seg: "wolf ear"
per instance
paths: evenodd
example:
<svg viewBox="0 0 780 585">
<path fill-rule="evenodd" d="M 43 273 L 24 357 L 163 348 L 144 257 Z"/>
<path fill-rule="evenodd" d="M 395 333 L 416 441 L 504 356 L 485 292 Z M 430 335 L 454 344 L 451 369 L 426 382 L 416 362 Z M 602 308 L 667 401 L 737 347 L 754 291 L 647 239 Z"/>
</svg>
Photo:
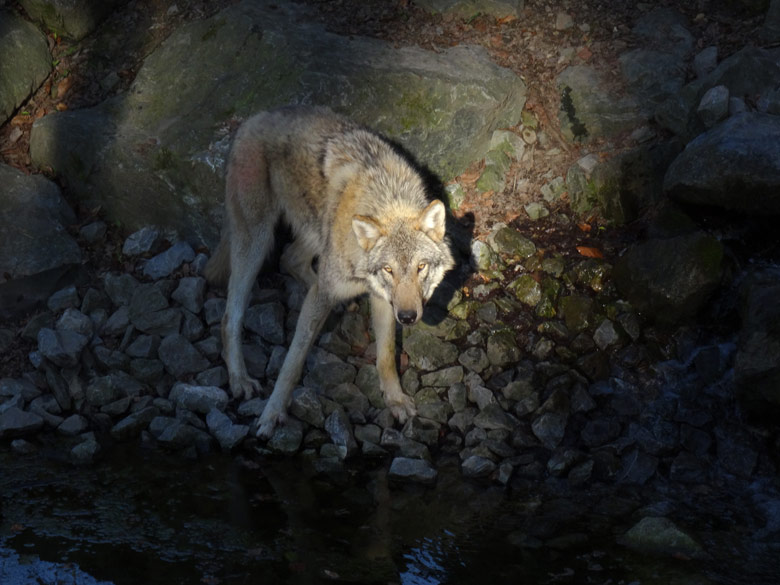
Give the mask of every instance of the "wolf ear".
<svg viewBox="0 0 780 585">
<path fill-rule="evenodd" d="M 376 243 L 379 238 L 383 233 L 381 227 L 377 221 L 370 217 L 357 215 L 352 218 L 352 224 L 353 230 L 358 240 L 359 245 L 366 251 L 369 251 Z"/>
<path fill-rule="evenodd" d="M 445 230 L 445 226 L 446 212 L 444 204 L 438 200 L 433 200 L 421 214 L 419 220 L 420 229 L 434 241 L 439 242 L 444 238 Z"/>
</svg>

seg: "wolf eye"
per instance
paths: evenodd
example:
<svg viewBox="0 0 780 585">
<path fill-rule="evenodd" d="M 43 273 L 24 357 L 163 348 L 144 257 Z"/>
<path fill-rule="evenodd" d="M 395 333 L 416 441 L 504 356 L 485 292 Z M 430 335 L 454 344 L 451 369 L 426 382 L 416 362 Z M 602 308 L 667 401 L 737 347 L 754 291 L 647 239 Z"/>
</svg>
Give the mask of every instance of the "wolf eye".
<svg viewBox="0 0 780 585">
<path fill-rule="evenodd" d="M 392 274 L 393 272 L 392 268 L 388 265 L 387 265 L 383 267 L 383 269 L 384 271 L 389 274 Z"/>
<path fill-rule="evenodd" d="M 426 262 L 422 262 L 418 264 L 418 272 L 422 272 L 428 265 Z"/>
</svg>

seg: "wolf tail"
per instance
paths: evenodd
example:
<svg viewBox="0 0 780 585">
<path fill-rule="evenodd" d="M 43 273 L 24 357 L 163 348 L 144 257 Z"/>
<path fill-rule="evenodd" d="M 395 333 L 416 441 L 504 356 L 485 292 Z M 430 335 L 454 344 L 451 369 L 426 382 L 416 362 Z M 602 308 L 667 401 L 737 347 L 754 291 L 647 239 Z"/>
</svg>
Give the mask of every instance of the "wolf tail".
<svg viewBox="0 0 780 585">
<path fill-rule="evenodd" d="M 230 274 L 230 246 L 229 239 L 223 235 L 216 249 L 208 261 L 204 269 L 204 276 L 210 283 L 220 285 L 226 285 Z"/>
</svg>

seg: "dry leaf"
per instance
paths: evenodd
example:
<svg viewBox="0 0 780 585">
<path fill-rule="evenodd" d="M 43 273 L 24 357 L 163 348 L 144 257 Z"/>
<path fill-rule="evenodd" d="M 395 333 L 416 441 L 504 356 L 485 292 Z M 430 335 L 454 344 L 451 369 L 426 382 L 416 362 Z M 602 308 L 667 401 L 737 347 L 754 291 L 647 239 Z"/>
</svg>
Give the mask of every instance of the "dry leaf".
<svg viewBox="0 0 780 585">
<path fill-rule="evenodd" d="M 579 254 L 585 257 L 602 259 L 604 256 L 601 250 L 593 247 L 583 246 L 577 246 L 576 248 Z"/>
<path fill-rule="evenodd" d="M 582 231 L 587 233 L 591 231 L 593 229 L 592 228 L 591 224 L 584 222 L 582 222 L 577 224 L 578 228 Z"/>
<path fill-rule="evenodd" d="M 509 14 L 505 16 L 497 19 L 497 23 L 498 25 L 502 25 L 510 23 L 518 19 L 517 18 L 516 16 L 511 14 Z"/>
</svg>

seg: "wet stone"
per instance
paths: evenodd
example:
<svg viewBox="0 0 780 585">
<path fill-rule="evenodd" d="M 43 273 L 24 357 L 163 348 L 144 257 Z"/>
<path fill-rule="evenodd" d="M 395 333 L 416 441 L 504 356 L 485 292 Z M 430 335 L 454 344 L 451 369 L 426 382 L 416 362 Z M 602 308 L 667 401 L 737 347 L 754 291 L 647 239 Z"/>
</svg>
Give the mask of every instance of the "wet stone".
<svg viewBox="0 0 780 585">
<path fill-rule="evenodd" d="M 594 332 L 593 339 L 599 349 L 604 351 L 613 346 L 618 344 L 620 340 L 620 336 L 613 322 L 608 319 L 604 319 Z"/>
<path fill-rule="evenodd" d="M 555 449 L 560 443 L 564 436 L 568 418 L 566 414 L 554 412 L 548 412 L 543 414 L 533 421 L 532 426 L 533 433 L 547 449 Z"/>
<path fill-rule="evenodd" d="M 149 423 L 149 431 L 161 446 L 175 450 L 182 449 L 195 444 L 197 437 L 197 429 L 183 422 L 178 418 L 162 416 L 157 416 Z"/>
<path fill-rule="evenodd" d="M 426 420 L 419 417 L 413 417 L 407 421 L 403 428 L 402 432 L 404 436 L 414 441 L 431 446 L 438 444 L 440 425 L 434 421 L 430 420 Z"/>
<path fill-rule="evenodd" d="M 503 367 L 515 364 L 519 361 L 521 354 L 515 335 L 513 331 L 504 329 L 496 332 L 487 339 L 487 357 L 491 364 L 498 367 Z"/>
<path fill-rule="evenodd" d="M 115 424 L 111 429 L 110 433 L 113 439 L 119 441 L 125 441 L 139 436 L 143 430 L 147 428 L 153 419 L 161 413 L 161 409 L 156 406 L 148 406 L 130 414 Z"/>
<path fill-rule="evenodd" d="M 361 392 L 357 385 L 350 382 L 346 382 L 325 390 L 324 395 L 333 400 L 345 408 L 348 414 L 352 416 L 358 413 L 364 415 L 368 412 L 369 406 L 368 398 Z"/>
<path fill-rule="evenodd" d="M 307 387 L 299 387 L 294 391 L 290 407 L 290 413 L 300 420 L 318 428 L 323 428 L 325 419 L 321 403 L 316 392 L 312 389 Z"/>
<path fill-rule="evenodd" d="M 78 444 L 71 449 L 70 456 L 71 460 L 77 464 L 89 464 L 94 462 L 100 453 L 101 449 L 93 433 L 88 433 L 83 441 Z"/>
<path fill-rule="evenodd" d="M 354 438 L 352 426 L 346 413 L 343 409 L 336 409 L 329 415 L 325 421 L 325 429 L 328 433 L 333 443 L 337 448 L 338 455 L 342 460 L 352 456 L 358 452 L 358 445 Z"/>
<path fill-rule="evenodd" d="M 80 355 L 82 351 L 87 345 L 89 340 L 86 336 L 76 332 L 67 330 L 57 331 L 47 328 L 42 328 L 38 333 L 37 339 L 38 343 L 38 349 L 42 355 L 59 367 L 71 367 L 78 364 Z"/>
<path fill-rule="evenodd" d="M 497 467 L 496 463 L 489 459 L 478 455 L 471 455 L 462 462 L 461 466 L 461 470 L 464 476 L 470 478 L 484 478 L 489 476 L 495 471 Z"/>
<path fill-rule="evenodd" d="M 222 411 L 215 408 L 207 413 L 206 422 L 209 431 L 215 438 L 223 451 L 229 451 L 241 443 L 247 435 L 250 428 L 246 425 L 236 424 Z"/>
<path fill-rule="evenodd" d="M 228 396 L 226 392 L 220 388 L 211 386 L 197 386 L 181 383 L 176 383 L 167 398 L 178 407 L 203 414 L 207 414 L 213 409 L 224 410 L 228 402 Z"/>
<path fill-rule="evenodd" d="M 398 450 L 403 457 L 408 457 L 416 459 L 423 459 L 430 460 L 430 453 L 426 445 L 408 438 L 394 428 L 385 428 L 382 433 L 380 444 L 383 447 Z"/>
<path fill-rule="evenodd" d="M 301 446 L 303 439 L 303 424 L 293 419 L 288 419 L 284 424 L 277 427 L 267 445 L 272 451 L 286 455 L 291 455 L 297 453 Z"/>
<path fill-rule="evenodd" d="M 24 411 L 17 407 L 10 407 L 0 414 L 0 438 L 15 438 L 33 434 L 42 428 L 44 424 L 44 419 L 39 415 L 29 412 Z"/>
<path fill-rule="evenodd" d="M 394 480 L 405 481 L 429 485 L 435 483 L 437 476 L 437 472 L 428 461 L 406 457 L 395 457 L 392 462 L 388 473 L 388 477 Z"/>
<path fill-rule="evenodd" d="M 645 517 L 630 529 L 619 541 L 623 545 L 643 553 L 668 556 L 681 555 L 696 558 L 701 556 L 702 550 L 700 545 L 689 535 L 676 526 L 672 520 L 662 517 Z"/>
<path fill-rule="evenodd" d="M 708 464 L 702 458 L 687 452 L 681 452 L 673 459 L 669 472 L 669 478 L 674 481 L 684 483 L 703 483 L 707 481 L 708 475 Z"/>
</svg>

